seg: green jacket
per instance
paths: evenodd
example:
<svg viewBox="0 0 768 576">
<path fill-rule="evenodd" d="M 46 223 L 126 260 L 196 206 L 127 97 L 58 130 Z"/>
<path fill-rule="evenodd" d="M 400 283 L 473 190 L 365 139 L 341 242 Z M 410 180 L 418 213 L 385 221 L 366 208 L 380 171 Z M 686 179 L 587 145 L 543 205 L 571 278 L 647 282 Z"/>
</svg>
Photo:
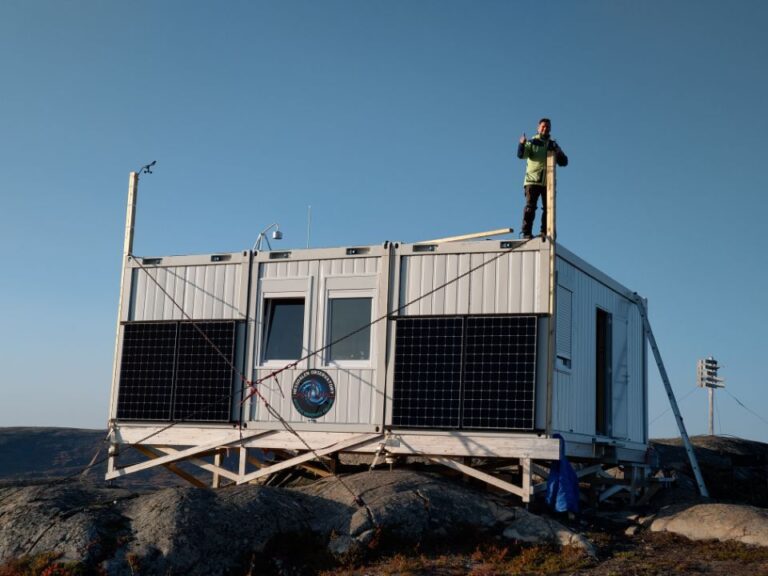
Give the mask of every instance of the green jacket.
<svg viewBox="0 0 768 576">
<path fill-rule="evenodd" d="M 567 166 L 568 162 L 567 156 L 563 153 L 556 141 L 538 134 L 524 143 L 519 143 L 517 154 L 518 158 L 527 160 L 524 182 L 524 186 L 535 185 L 542 186 L 546 186 L 546 163 L 547 151 L 550 149 L 554 150 L 556 155 L 556 162 L 558 166 Z"/>
</svg>

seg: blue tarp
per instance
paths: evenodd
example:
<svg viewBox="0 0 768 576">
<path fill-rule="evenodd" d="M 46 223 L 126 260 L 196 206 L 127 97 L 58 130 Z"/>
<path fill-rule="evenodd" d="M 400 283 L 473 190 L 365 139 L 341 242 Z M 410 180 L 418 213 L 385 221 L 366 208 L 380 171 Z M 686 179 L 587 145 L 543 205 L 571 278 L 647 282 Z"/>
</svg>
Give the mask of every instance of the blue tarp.
<svg viewBox="0 0 768 576">
<path fill-rule="evenodd" d="M 547 479 L 546 501 L 548 505 L 558 512 L 573 512 L 575 513 L 579 511 L 579 483 L 575 471 L 565 455 L 565 441 L 560 434 L 554 434 L 552 438 L 558 438 L 560 442 L 560 457 L 559 461 L 554 461 Z"/>
</svg>

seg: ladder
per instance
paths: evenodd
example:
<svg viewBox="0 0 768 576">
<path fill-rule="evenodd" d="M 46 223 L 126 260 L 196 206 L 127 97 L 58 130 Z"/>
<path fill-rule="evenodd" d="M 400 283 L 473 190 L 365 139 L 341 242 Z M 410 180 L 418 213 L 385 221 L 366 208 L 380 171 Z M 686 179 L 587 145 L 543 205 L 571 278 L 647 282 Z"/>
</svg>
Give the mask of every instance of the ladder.
<svg viewBox="0 0 768 576">
<path fill-rule="evenodd" d="M 635 292 L 634 296 L 642 318 L 645 332 L 647 336 L 657 364 L 659 372 L 661 377 L 683 441 L 701 496 L 705 498 L 709 498 L 709 494 L 699 467 L 697 459 L 688 435 L 665 368 L 664 364 L 648 319 L 646 303 L 644 299 Z"/>
</svg>

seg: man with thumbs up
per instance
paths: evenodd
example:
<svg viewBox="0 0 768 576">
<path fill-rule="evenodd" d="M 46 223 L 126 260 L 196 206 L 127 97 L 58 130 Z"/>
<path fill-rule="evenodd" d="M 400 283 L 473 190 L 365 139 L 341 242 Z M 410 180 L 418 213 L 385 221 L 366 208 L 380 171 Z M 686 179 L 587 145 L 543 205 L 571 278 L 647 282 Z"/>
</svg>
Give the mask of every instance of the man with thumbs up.
<svg viewBox="0 0 768 576">
<path fill-rule="evenodd" d="M 524 209 L 521 236 L 526 239 L 532 238 L 532 229 L 539 197 L 542 201 L 541 232 L 543 236 L 546 232 L 546 165 L 547 151 L 551 150 L 555 151 L 555 159 L 558 166 L 567 166 L 568 158 L 554 139 L 550 137 L 551 127 L 551 121 L 547 118 L 542 118 L 539 122 L 537 135 L 527 141 L 525 133 L 520 137 L 517 153 L 518 158 L 527 160 L 524 187 L 526 201 Z"/>
</svg>

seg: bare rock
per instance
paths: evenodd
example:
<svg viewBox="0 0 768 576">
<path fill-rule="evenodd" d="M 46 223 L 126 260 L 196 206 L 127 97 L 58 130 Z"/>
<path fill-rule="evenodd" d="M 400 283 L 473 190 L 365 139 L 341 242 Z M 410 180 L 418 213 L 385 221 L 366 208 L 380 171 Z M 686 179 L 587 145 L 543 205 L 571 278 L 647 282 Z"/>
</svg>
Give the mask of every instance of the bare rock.
<svg viewBox="0 0 768 576">
<path fill-rule="evenodd" d="M 693 540 L 703 540 L 714 539 L 722 541 L 735 541 L 763 546 L 768 546 L 768 510 L 744 505 L 711 503 L 713 504 L 697 504 L 686 508 L 672 507 L 661 510 L 649 527 L 654 532 L 665 531 L 681 535 Z"/>
<path fill-rule="evenodd" d="M 579 548 L 592 557 L 597 557 L 594 548 L 585 537 L 571 530 L 553 519 L 532 514 L 521 508 L 515 508 L 514 513 L 514 518 L 503 532 L 503 536 L 508 539 L 529 543 L 542 543 L 551 544 L 559 547 L 572 546 Z"/>
<path fill-rule="evenodd" d="M 132 540 L 108 565 L 109 573 L 121 573 L 119 567 L 137 565 L 142 573 L 175 574 L 226 574 L 245 564 L 253 553 L 263 552 L 266 546 L 277 537 L 293 533 L 306 533 L 309 528 L 304 520 L 306 513 L 299 500 L 283 490 L 260 486 L 247 485 L 222 490 L 218 492 L 193 488 L 172 488 L 161 490 L 138 499 L 125 508 L 124 514 L 130 521 Z"/>
<path fill-rule="evenodd" d="M 116 545 L 115 541 L 123 526 L 123 519 L 116 507 L 122 499 L 131 496 L 128 492 L 94 488 L 77 482 L 64 485 L 60 484 L 20 487 L 11 487 L 0 490 L 0 560 L 44 552 L 60 553 L 63 561 L 81 561 L 93 564 L 110 555 Z"/>
<path fill-rule="evenodd" d="M 310 521 L 315 531 L 340 535 L 329 545 L 329 551 L 336 557 L 349 554 L 355 546 L 363 547 L 374 531 L 383 532 L 391 539 L 412 544 L 449 537 L 459 537 L 468 526 L 477 532 L 500 530 L 513 515 L 506 506 L 489 495 L 448 481 L 437 475 L 403 470 L 361 472 L 340 480 L 329 478 L 295 490 L 314 500 L 309 508 L 315 512 Z M 343 535 L 353 538 L 357 544 L 339 538 Z"/>
<path fill-rule="evenodd" d="M 98 488 L 79 483 L 0 489 L 0 563 L 14 557 L 43 552 L 61 553 L 63 560 L 83 563 L 87 570 L 118 576 L 133 574 L 202 575 L 244 573 L 258 565 L 253 562 L 269 562 L 280 572 L 282 564 L 305 554 L 307 547 L 323 561 L 330 557 L 340 560 L 356 559 L 380 542 L 411 545 L 465 540 L 467 535 L 502 536 L 527 542 L 540 541 L 581 547 L 591 553 L 589 542 L 552 519 L 537 517 L 471 485 L 450 481 L 438 475 L 404 470 L 366 472 L 322 480 L 307 486 L 290 489 L 251 485 L 229 487 L 216 491 L 194 488 L 168 488 L 140 495 L 121 490 Z"/>
</svg>

